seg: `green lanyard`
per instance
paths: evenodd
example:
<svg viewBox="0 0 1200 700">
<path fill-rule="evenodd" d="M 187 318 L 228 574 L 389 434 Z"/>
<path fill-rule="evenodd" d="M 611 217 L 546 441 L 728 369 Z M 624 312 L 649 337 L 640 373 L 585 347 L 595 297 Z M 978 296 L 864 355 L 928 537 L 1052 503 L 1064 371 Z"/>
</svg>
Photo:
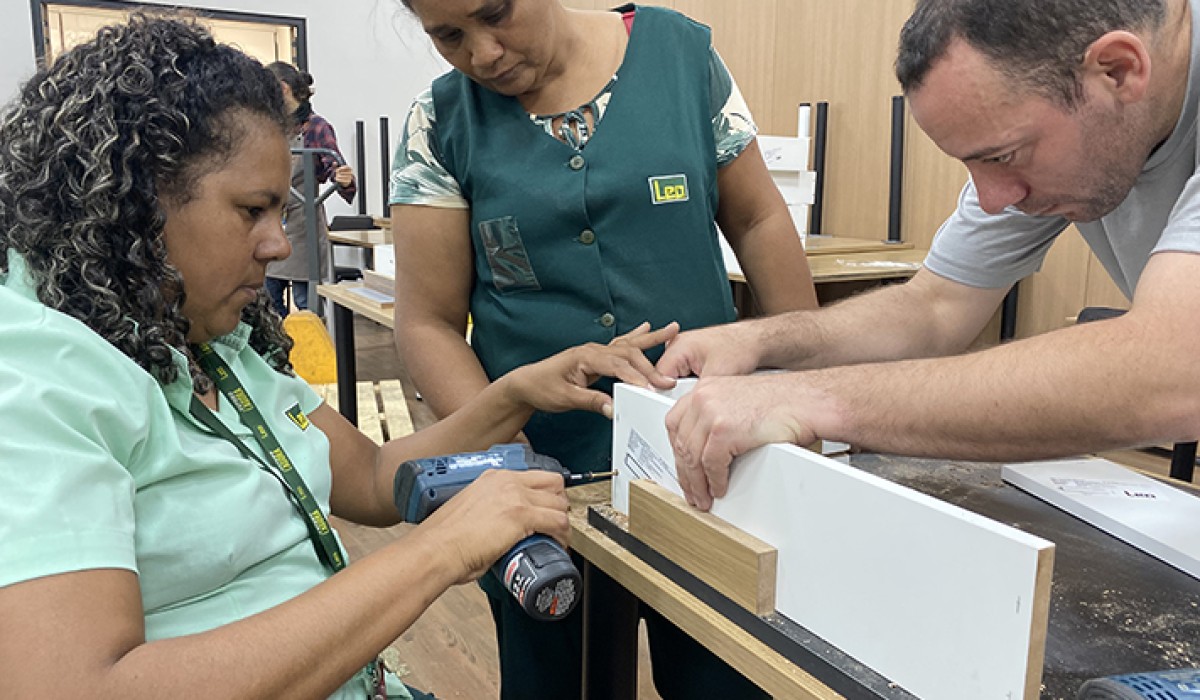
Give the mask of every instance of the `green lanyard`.
<svg viewBox="0 0 1200 700">
<path fill-rule="evenodd" d="M 213 379 L 219 389 L 237 410 L 242 424 L 250 429 L 255 439 L 275 465 L 274 469 L 250 449 L 193 394 L 190 409 L 192 416 L 217 434 L 235 445 L 244 457 L 252 460 L 282 483 L 293 504 L 302 515 L 319 559 L 335 573 L 347 565 L 339 544 L 318 504 L 243 386 L 220 356 L 206 343 L 199 346 L 199 364 L 206 374 Z"/>
</svg>

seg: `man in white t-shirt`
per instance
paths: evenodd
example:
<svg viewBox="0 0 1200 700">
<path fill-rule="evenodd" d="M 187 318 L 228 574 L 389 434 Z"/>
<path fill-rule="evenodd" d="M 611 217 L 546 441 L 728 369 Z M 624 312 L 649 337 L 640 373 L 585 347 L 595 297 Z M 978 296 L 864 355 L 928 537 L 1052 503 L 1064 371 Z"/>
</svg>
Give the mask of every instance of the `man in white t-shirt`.
<svg viewBox="0 0 1200 700">
<path fill-rule="evenodd" d="M 897 73 L 917 122 L 942 150 L 966 164 L 971 176 L 955 212 L 942 227 L 922 270 L 912 279 L 819 311 L 801 312 L 683 334 L 669 348 L 658 367 L 672 376 L 700 375 L 703 381 L 667 416 L 681 481 L 691 503 L 705 509 L 726 491 L 730 459 L 764 443 L 782 441 L 808 444 L 820 437 L 893 453 L 981 460 L 1024 460 L 1200 437 L 1200 322 L 1200 202 L 1196 125 L 1200 88 L 1190 69 L 1200 65 L 1197 0 L 920 0 L 901 34 Z M 1132 304 L 1128 313 L 1116 319 L 1072 327 L 971 354 L 960 354 L 985 326 L 1012 285 L 1038 269 L 1053 240 L 1073 222 Z M 736 378 L 763 366 L 795 372 Z"/>
</svg>

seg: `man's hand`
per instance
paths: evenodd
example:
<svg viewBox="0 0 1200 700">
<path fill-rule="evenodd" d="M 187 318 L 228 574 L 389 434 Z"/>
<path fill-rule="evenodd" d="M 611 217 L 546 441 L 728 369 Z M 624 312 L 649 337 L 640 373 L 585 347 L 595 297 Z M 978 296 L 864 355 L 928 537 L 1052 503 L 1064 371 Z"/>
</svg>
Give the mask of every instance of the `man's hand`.
<svg viewBox="0 0 1200 700">
<path fill-rule="evenodd" d="M 669 377 L 680 378 L 694 375 L 702 377 L 749 374 L 759 367 L 760 352 L 755 343 L 754 322 L 743 322 L 689 331 L 670 342 L 656 366 L 661 373 Z"/>
<path fill-rule="evenodd" d="M 354 177 L 352 168 L 348 165 L 343 165 L 336 168 L 333 178 L 337 185 L 343 188 L 348 187 L 354 183 Z"/>
<path fill-rule="evenodd" d="M 730 463 L 736 457 L 762 445 L 781 441 L 808 446 L 823 432 L 817 424 L 822 412 L 821 406 L 831 406 L 831 396 L 806 382 L 809 372 L 738 377 L 701 378 L 693 391 L 681 398 L 666 416 L 666 424 L 675 455 L 677 475 L 688 502 L 701 510 L 710 510 L 714 498 L 724 496 L 728 486 Z"/>
</svg>

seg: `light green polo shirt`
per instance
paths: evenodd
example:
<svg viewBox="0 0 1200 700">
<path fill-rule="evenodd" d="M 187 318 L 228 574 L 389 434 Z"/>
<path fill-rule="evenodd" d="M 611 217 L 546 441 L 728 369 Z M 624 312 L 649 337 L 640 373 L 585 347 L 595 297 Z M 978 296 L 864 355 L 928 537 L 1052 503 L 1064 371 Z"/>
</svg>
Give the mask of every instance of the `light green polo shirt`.
<svg viewBox="0 0 1200 700">
<path fill-rule="evenodd" d="M 181 378 L 164 388 L 133 361 L 77 320 L 43 305 L 36 299 L 21 257 L 10 251 L 8 275 L 0 275 L 0 587 L 52 574 L 99 568 L 124 568 L 138 573 L 149 641 L 207 631 L 273 607 L 317 585 L 329 575 L 315 553 L 303 521 L 275 479 L 243 458 L 233 445 L 208 433 L 188 413 L 193 386 L 182 355 L 176 356 Z M 322 400 L 301 380 L 278 374 L 247 344 L 250 328 L 245 325 L 212 343 L 246 388 L 323 509 L 328 513 L 331 482 L 328 439 L 314 425 L 288 417 L 297 407 L 307 416 Z M 263 452 L 224 398 L 218 416 L 257 453 Z M 362 699 L 366 690 L 357 678 L 333 697 Z"/>
</svg>

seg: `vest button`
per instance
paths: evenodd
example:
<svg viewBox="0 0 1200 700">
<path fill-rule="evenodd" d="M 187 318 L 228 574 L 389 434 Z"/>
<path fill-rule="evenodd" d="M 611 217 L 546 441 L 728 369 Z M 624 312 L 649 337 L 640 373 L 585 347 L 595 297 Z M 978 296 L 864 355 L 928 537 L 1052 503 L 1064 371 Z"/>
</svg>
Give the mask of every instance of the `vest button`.
<svg viewBox="0 0 1200 700">
<path fill-rule="evenodd" d="M 615 318 L 613 314 L 609 313 L 605 313 L 598 319 L 601 325 L 606 328 L 612 327 L 615 323 Z"/>
<path fill-rule="evenodd" d="M 579 171 L 584 167 L 585 161 L 584 156 L 575 153 L 568 162 L 568 166 L 573 170 Z"/>
<path fill-rule="evenodd" d="M 581 233 L 578 239 L 580 243 L 587 245 L 594 243 L 596 237 L 594 232 L 590 229 L 584 229 Z"/>
</svg>

